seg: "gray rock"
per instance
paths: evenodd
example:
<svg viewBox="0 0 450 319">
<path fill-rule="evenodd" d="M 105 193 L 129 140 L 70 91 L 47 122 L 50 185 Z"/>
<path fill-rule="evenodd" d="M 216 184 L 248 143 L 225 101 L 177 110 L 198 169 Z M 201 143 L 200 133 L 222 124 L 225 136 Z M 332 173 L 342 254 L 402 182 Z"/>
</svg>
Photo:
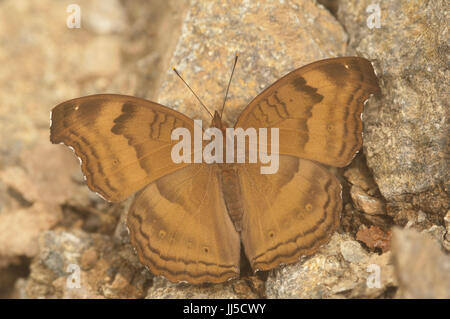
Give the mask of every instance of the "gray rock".
<svg viewBox="0 0 450 319">
<path fill-rule="evenodd" d="M 266 1 L 253 2 L 244 0 L 238 5 L 217 0 L 209 1 L 207 6 L 204 1 L 193 0 L 184 22 L 183 28 L 170 64 L 176 67 L 200 98 L 213 111 L 221 108 L 235 53 L 238 52 L 240 57 L 235 72 L 223 118 L 232 125 L 246 105 L 265 88 L 290 71 L 313 61 L 344 54 L 347 40 L 344 30 L 327 10 L 313 1 L 286 1 L 282 2 Z M 176 76 L 173 71 L 168 69 L 158 97 L 158 102 L 169 107 L 173 107 L 194 119 L 203 119 L 208 125 L 211 119 L 188 89 Z"/>
<path fill-rule="evenodd" d="M 349 241 L 345 241 L 341 242 L 340 247 L 340 251 L 344 259 L 349 262 L 354 263 L 358 263 L 363 261 L 367 259 L 367 253 L 364 251 L 359 243 L 353 240 L 347 240 Z"/>
<path fill-rule="evenodd" d="M 395 287 L 396 282 L 392 266 L 390 262 L 390 253 L 386 253 L 380 256 L 376 254 L 369 255 L 362 250 L 361 246 L 347 235 L 342 235 L 335 233 L 328 244 L 323 247 L 314 255 L 296 264 L 286 266 L 275 270 L 270 274 L 266 284 L 266 293 L 268 298 L 373 298 L 383 296 L 389 287 Z M 379 270 L 379 278 L 377 278 L 379 285 L 375 286 L 368 284 L 373 267 Z"/>
<path fill-rule="evenodd" d="M 449 208 L 448 192 L 450 179 L 447 160 L 449 131 L 448 118 L 448 89 L 450 82 L 448 63 L 448 22 L 449 2 L 444 0 L 432 1 L 401 1 L 391 0 L 378 2 L 381 14 L 381 28 L 369 28 L 366 21 L 370 14 L 365 11 L 370 5 L 377 4 L 371 0 L 351 0 L 340 2 L 338 17 L 350 35 L 348 54 L 357 53 L 372 59 L 381 85 L 381 98 L 376 102 L 369 102 L 364 113 L 364 150 L 369 166 L 373 171 L 375 179 L 383 196 L 390 200 L 405 200 L 401 195 L 422 193 L 420 199 L 414 202 L 426 211 L 443 215 Z"/>
<path fill-rule="evenodd" d="M 105 235 L 91 234 L 76 230 L 71 232 L 57 231 L 49 231 L 42 234 L 39 239 L 39 255 L 32 261 L 30 277 L 24 286 L 17 287 L 19 296 L 26 294 L 28 298 L 141 298 L 145 296 L 146 289 L 151 285 L 151 275 L 142 265 L 138 263 L 130 245 L 116 245 L 110 237 Z M 73 286 L 68 284 L 69 279 L 78 284 Z"/>
<path fill-rule="evenodd" d="M 162 277 L 158 276 L 153 278 L 153 285 L 149 289 L 146 298 L 149 299 L 164 299 L 168 298 L 175 299 L 225 299 L 248 298 L 257 298 L 258 296 L 254 293 L 252 291 L 249 285 L 243 280 L 239 280 L 231 282 L 220 284 L 191 285 L 186 283 L 173 283 Z"/>
<path fill-rule="evenodd" d="M 39 257 L 41 262 L 49 269 L 59 276 L 63 276 L 66 275 L 66 267 L 71 264 L 77 264 L 83 250 L 92 245 L 92 238 L 81 232 L 77 233 L 61 232 L 47 231 L 40 236 L 39 241 L 40 252 Z"/>
</svg>

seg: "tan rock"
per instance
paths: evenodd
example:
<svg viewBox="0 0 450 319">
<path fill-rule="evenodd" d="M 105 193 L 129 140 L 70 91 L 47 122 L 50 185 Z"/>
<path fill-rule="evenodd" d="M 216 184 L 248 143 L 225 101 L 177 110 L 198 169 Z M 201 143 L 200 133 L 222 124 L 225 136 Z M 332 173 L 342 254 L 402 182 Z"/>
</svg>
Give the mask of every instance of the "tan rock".
<svg viewBox="0 0 450 319">
<path fill-rule="evenodd" d="M 83 54 L 80 59 L 79 69 L 76 76 L 81 80 L 91 77 L 107 77 L 115 75 L 119 72 L 121 65 L 120 39 L 115 36 L 107 36 L 102 37 L 98 37 L 87 43 Z"/>
<path fill-rule="evenodd" d="M 80 265 L 83 270 L 88 270 L 92 268 L 95 264 L 97 261 L 99 257 L 97 252 L 94 247 L 93 249 L 92 247 L 83 252 L 83 253 L 80 260 L 81 264 Z"/>
<path fill-rule="evenodd" d="M 258 298 L 258 297 L 244 280 L 239 280 L 222 284 L 208 285 L 192 285 L 185 283 L 173 283 L 162 277 L 155 277 L 153 280 L 153 285 L 149 289 L 146 298 L 151 299 L 164 299 L 168 298 L 177 299 L 225 299 L 248 298 Z"/>
<path fill-rule="evenodd" d="M 86 27 L 97 34 L 102 35 L 114 33 L 119 33 L 125 31 L 128 23 L 126 13 L 120 1 L 118 0 L 104 0 L 100 1 L 82 1 L 79 3 L 82 11 L 83 23 L 83 27 Z"/>
<path fill-rule="evenodd" d="M 383 201 L 381 199 L 370 196 L 361 188 L 357 186 L 353 185 L 350 190 L 350 194 L 354 204 L 357 209 L 362 211 L 367 214 L 372 215 L 385 215 L 385 209 Z"/>
<path fill-rule="evenodd" d="M 396 297 L 403 298 L 450 298 L 450 256 L 443 253 L 437 241 L 431 236 L 427 234 L 421 234 L 413 230 L 409 230 L 395 229 L 393 233 L 392 246 L 392 251 L 399 284 L 399 290 Z"/>
<path fill-rule="evenodd" d="M 31 207 L 7 212 L 0 214 L 0 259 L 3 256 L 22 256 L 34 257 L 38 252 L 38 244 L 37 240 L 40 233 L 49 229 L 57 223 L 61 217 L 61 213 L 57 207 L 46 206 L 38 202 Z"/>
<path fill-rule="evenodd" d="M 385 296 L 390 287 L 395 287 L 396 283 L 389 252 L 382 255 L 366 253 L 359 244 L 348 235 L 335 233 L 328 244 L 324 246 L 315 254 L 308 258 L 304 258 L 301 262 L 276 269 L 270 274 L 266 283 L 266 293 L 268 298 L 377 298 Z"/>
<path fill-rule="evenodd" d="M 203 1 L 194 0 L 186 17 L 181 35 L 171 62 L 208 107 L 213 111 L 221 108 L 235 53 L 239 52 L 240 57 L 231 86 L 224 117 L 231 125 L 243 109 L 256 95 L 273 82 L 290 71 L 315 60 L 342 55 L 346 45 L 346 34 L 330 13 L 322 7 L 318 7 L 314 1 L 286 1 L 282 2 L 264 1 L 256 2 L 242 1 L 210 1 L 207 6 Z M 209 126 L 210 118 L 185 86 L 169 68 L 158 98 L 160 103 L 178 110 L 193 118 L 206 120 Z"/>
<path fill-rule="evenodd" d="M 356 235 L 356 239 L 366 244 L 367 247 L 371 249 L 377 249 L 375 248 L 381 249 L 382 252 L 387 252 L 390 248 L 390 244 L 392 232 L 390 230 L 386 232 L 381 229 L 377 226 L 370 226 L 369 228 L 365 227 L 361 227 L 358 231 Z"/>
</svg>

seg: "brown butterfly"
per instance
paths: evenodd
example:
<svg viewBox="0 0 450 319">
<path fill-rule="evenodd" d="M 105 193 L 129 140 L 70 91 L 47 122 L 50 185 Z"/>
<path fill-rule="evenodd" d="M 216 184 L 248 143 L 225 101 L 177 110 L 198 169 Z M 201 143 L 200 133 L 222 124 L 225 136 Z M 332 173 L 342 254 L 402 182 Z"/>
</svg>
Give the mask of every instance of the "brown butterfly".
<svg viewBox="0 0 450 319">
<path fill-rule="evenodd" d="M 318 163 L 339 167 L 348 165 L 362 144 L 362 129 L 361 114 L 365 100 L 379 89 L 371 63 L 365 59 L 357 57 L 344 57 L 322 60 L 302 67 L 284 76 L 262 92 L 246 107 L 237 120 L 234 128 L 279 128 L 279 168 L 277 174 L 260 174 L 260 164 L 174 163 L 171 158 L 171 150 L 176 141 L 171 140 L 171 132 L 176 128 L 186 128 L 193 133 L 194 121 L 181 113 L 156 103 L 135 97 L 110 94 L 92 95 L 63 102 L 52 110 L 51 143 L 63 143 L 73 148 L 82 162 L 82 170 L 86 177 L 89 188 L 111 202 L 120 202 L 139 190 L 130 209 L 127 220 L 132 245 L 136 248 L 140 261 L 156 275 L 162 275 L 172 281 L 186 281 L 191 283 L 222 282 L 239 276 L 240 252 L 241 242 L 253 270 L 269 270 L 281 264 L 294 263 L 302 256 L 314 253 L 319 246 L 327 242 L 339 223 L 342 206 L 341 186 L 336 177 Z M 211 125 L 220 129 L 225 127 L 220 114 L 216 111 Z"/>
</svg>

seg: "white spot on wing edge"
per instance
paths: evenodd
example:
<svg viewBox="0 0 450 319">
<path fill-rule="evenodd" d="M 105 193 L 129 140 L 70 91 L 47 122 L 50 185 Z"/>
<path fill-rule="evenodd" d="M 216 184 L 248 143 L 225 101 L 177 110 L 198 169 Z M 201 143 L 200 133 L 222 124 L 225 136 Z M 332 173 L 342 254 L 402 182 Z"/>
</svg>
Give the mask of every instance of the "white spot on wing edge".
<svg viewBox="0 0 450 319">
<path fill-rule="evenodd" d="M 49 128 L 53 127 L 52 126 L 52 110 L 50 110 L 49 115 L 49 121 L 50 125 Z"/>
<path fill-rule="evenodd" d="M 97 192 L 93 192 L 105 201 L 110 203 L 112 202 L 108 200 L 99 193 Z"/>
<path fill-rule="evenodd" d="M 83 162 L 81 158 L 77 155 L 75 150 L 72 146 L 68 145 L 67 145 L 63 142 L 58 143 L 66 146 L 70 149 L 72 150 L 72 151 L 78 159 L 80 164 L 81 166 Z M 104 196 L 97 192 L 93 191 L 93 192 L 98 196 L 105 201 L 109 203 L 111 203 L 111 201 L 110 201 L 104 197 Z M 83 177 L 84 181 L 87 181 L 87 179 L 86 175 L 82 172 Z M 88 186 L 89 190 L 91 190 L 92 191 L 89 187 Z"/>
<path fill-rule="evenodd" d="M 66 145 L 67 147 L 72 150 L 72 151 L 78 159 L 81 166 L 83 163 L 82 159 L 78 156 L 75 150 L 72 146 L 68 145 Z M 66 144 L 62 143 L 63 144 L 65 145 Z M 84 177 L 84 174 L 83 175 Z"/>
</svg>

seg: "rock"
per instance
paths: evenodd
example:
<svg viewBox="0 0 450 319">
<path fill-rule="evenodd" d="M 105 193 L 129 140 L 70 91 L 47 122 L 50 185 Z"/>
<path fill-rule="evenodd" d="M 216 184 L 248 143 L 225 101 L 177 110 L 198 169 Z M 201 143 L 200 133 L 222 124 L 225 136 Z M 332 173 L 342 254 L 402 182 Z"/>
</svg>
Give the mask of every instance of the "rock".
<svg viewBox="0 0 450 319">
<path fill-rule="evenodd" d="M 358 153 L 349 166 L 346 167 L 343 174 L 346 180 L 351 184 L 360 188 L 366 192 L 371 196 L 378 195 L 378 187 L 374 181 L 371 173 L 367 165 L 366 160 L 362 153 Z"/>
<path fill-rule="evenodd" d="M 83 270 L 88 270 L 92 268 L 95 264 L 97 261 L 99 256 L 97 252 L 93 247 L 86 249 L 83 253 L 80 260 L 81 264 L 80 265 Z"/>
<path fill-rule="evenodd" d="M 382 230 L 377 226 L 370 226 L 369 228 L 365 227 L 361 227 L 361 229 L 357 232 L 356 237 L 357 240 L 363 242 L 369 248 L 373 250 L 377 248 L 381 249 L 382 252 L 387 252 L 390 248 L 390 242 L 392 233 L 390 230 L 386 232 Z"/>
<path fill-rule="evenodd" d="M 229 78 L 235 53 L 239 52 L 240 59 L 237 65 L 224 114 L 224 119 L 232 125 L 245 106 L 260 92 L 286 73 L 315 60 L 344 54 L 346 43 L 346 35 L 343 29 L 326 9 L 316 5 L 315 1 L 287 1 L 283 2 L 261 1 L 257 3 L 245 1 L 230 3 L 217 0 L 211 1 L 206 6 L 203 1 L 193 0 L 184 22 L 182 32 L 170 63 L 177 69 L 201 99 L 213 112 L 221 107 Z M 167 70 L 158 98 L 159 103 L 176 109 L 195 119 L 203 119 L 209 124 L 210 118 L 186 87 L 176 76 L 172 70 Z"/>
<path fill-rule="evenodd" d="M 26 279 L 22 278 L 18 278 L 15 283 L 13 287 L 13 291 L 9 297 L 12 299 L 26 299 L 28 298 L 26 292 L 26 283 L 27 283 Z"/>
<path fill-rule="evenodd" d="M 446 232 L 444 236 L 444 238 L 443 245 L 446 250 L 450 252 L 450 210 L 446 215 L 444 219 L 446 226 Z"/>
<path fill-rule="evenodd" d="M 126 201 L 115 230 L 114 233 L 114 239 L 124 244 L 129 244 L 130 242 L 129 233 L 128 228 L 126 222 L 127 217 L 129 208 L 132 202 L 132 201 L 131 197 L 130 199 Z"/>
<path fill-rule="evenodd" d="M 125 31 L 128 23 L 126 13 L 119 0 L 105 0 L 101 1 L 81 1 L 80 4 L 82 19 L 82 27 L 86 26 L 90 30 L 91 30 L 97 34 L 102 35 L 114 33 L 119 33 Z"/>
<path fill-rule="evenodd" d="M 398 276 L 399 290 L 396 297 L 403 298 L 450 298 L 450 257 L 442 252 L 438 243 L 429 234 L 421 234 L 413 230 L 403 230 L 394 228 L 392 243 L 392 250 L 396 272 Z"/>
<path fill-rule="evenodd" d="M 118 73 L 121 67 L 120 44 L 119 38 L 115 36 L 110 36 L 106 37 L 102 37 L 96 38 L 86 44 L 86 46 L 80 61 L 79 69 L 76 76 L 81 80 L 91 77 L 106 77 L 113 76 Z"/>
<path fill-rule="evenodd" d="M 6 267 L 2 267 L 1 263 L 4 261 L 0 261 L 0 298 L 3 299 L 14 298 L 15 291 L 14 286 L 16 281 L 23 277 L 27 276 L 28 268 L 28 264 L 25 258 L 18 258 L 14 261 L 8 260 L 5 264 L 9 265 Z"/>
<path fill-rule="evenodd" d="M 82 205 L 88 205 L 88 191 L 85 186 L 81 186 L 73 183 L 72 178 L 68 171 L 75 169 L 79 170 L 79 164 L 70 150 L 56 147 L 47 142 L 43 143 L 39 141 L 33 146 L 24 150 L 20 156 L 22 166 L 11 165 L 0 171 L 0 182 L 7 187 L 9 195 L 13 197 L 14 203 L 5 208 L 0 217 L 0 256 L 4 257 L 23 256 L 32 257 L 36 255 L 38 251 L 37 238 L 41 232 L 48 230 L 58 224 L 64 216 L 60 206 L 70 201 Z"/>
<path fill-rule="evenodd" d="M 151 299 L 217 299 L 255 298 L 259 297 L 253 292 L 245 280 L 238 280 L 221 284 L 216 284 L 192 285 L 185 283 L 172 283 L 166 279 L 158 276 L 153 279 L 153 284 L 151 288 L 149 288 L 146 298 Z"/>
<path fill-rule="evenodd" d="M 40 252 L 38 257 L 32 262 L 30 277 L 27 281 L 25 291 L 28 298 L 143 298 L 146 290 L 151 283 L 151 276 L 140 263 L 131 262 L 123 257 L 128 255 L 124 252 L 131 249 L 130 245 L 123 246 L 114 244 L 109 236 L 85 233 L 81 231 L 65 232 L 49 231 L 42 234 L 39 239 Z"/>
<path fill-rule="evenodd" d="M 450 232 L 450 209 L 445 216 L 444 219 L 444 221 L 446 226 L 447 232 Z"/>
<path fill-rule="evenodd" d="M 449 149 L 447 144 L 449 129 L 446 119 L 449 107 L 447 95 L 450 79 L 446 55 L 448 48 L 448 1 L 384 1 L 379 3 L 381 15 L 381 28 L 369 28 L 366 21 L 370 14 L 365 11 L 371 5 L 375 3 L 371 0 L 351 0 L 340 2 L 338 16 L 349 34 L 350 40 L 347 54 L 361 54 L 374 61 L 375 70 L 380 79 L 381 89 L 381 99 L 367 103 L 364 115 L 364 139 L 363 146 L 367 161 L 383 196 L 389 200 L 405 201 L 410 199 L 399 197 L 410 193 L 421 198 L 415 202 L 425 211 L 443 216 L 449 208 L 448 192 L 450 179 L 446 155 Z"/>
<path fill-rule="evenodd" d="M 341 242 L 340 247 L 340 251 L 344 259 L 349 262 L 354 263 L 358 263 L 363 261 L 367 259 L 367 253 L 364 251 L 359 243 L 353 240 L 347 240 L 349 241 L 345 241 Z"/>
<path fill-rule="evenodd" d="M 350 194 L 354 204 L 355 208 L 360 210 L 367 214 L 372 215 L 384 215 L 385 213 L 384 203 L 378 198 L 373 197 L 368 195 L 363 189 L 357 186 L 353 185 L 350 190 Z"/>
<path fill-rule="evenodd" d="M 384 296 L 391 287 L 395 287 L 396 281 L 390 259 L 390 253 L 386 253 L 380 256 L 376 254 L 369 255 L 361 248 L 360 244 L 353 240 L 347 235 L 341 235 L 336 233 L 332 237 L 330 242 L 313 255 L 296 264 L 286 266 L 275 270 L 271 272 L 266 283 L 266 293 L 268 298 L 374 298 Z M 373 275 L 376 277 L 376 286 L 371 285 Z"/>
<path fill-rule="evenodd" d="M 313 1 L 272 1 L 225 3 L 216 0 L 208 2 L 193 0 L 182 29 L 181 24 L 188 1 L 163 0 L 140 2 L 110 0 L 100 3 L 84 0 L 77 1 L 82 10 L 82 29 L 66 29 L 66 2 L 0 0 L 0 41 L 5 44 L 0 52 L 0 100 L 0 136 L 4 137 L 0 147 L 0 280 L 15 298 L 262 298 L 392 298 L 398 284 L 395 272 L 402 281 L 398 296 L 447 296 L 441 288 L 448 280 L 447 256 L 420 240 L 419 256 L 426 255 L 429 260 L 420 262 L 424 274 L 418 272 L 408 249 L 384 252 L 380 255 L 366 251 L 350 234 L 334 234 L 330 242 L 313 255 L 297 263 L 272 271 L 266 283 L 258 276 L 244 274 L 241 279 L 219 285 L 194 286 L 186 284 L 173 284 L 160 277 L 154 278 L 139 262 L 129 242 L 125 222 L 128 203 L 122 207 L 105 204 L 85 186 L 76 157 L 48 143 L 48 112 L 56 104 L 67 99 L 89 94 L 108 92 L 122 93 L 155 99 L 159 87 L 163 84 L 157 101 L 176 108 L 195 118 L 207 118 L 191 94 L 169 69 L 170 64 L 176 66 L 209 107 L 217 110 L 221 105 L 235 51 L 239 51 L 240 56 L 224 118 L 232 122 L 251 99 L 281 76 L 297 67 L 322 58 L 354 53 L 374 59 L 376 70 L 381 77 L 382 97 L 367 104 L 365 115 L 365 152 L 370 168 L 366 168 L 364 156 L 360 156 L 343 172 L 350 184 L 363 190 L 361 210 L 371 211 L 370 201 L 381 197 L 371 176 L 371 169 L 387 201 L 386 213 L 397 223 L 420 229 L 432 241 L 432 234 L 447 248 L 449 227 L 448 174 L 445 163 L 447 131 L 445 125 L 445 90 L 448 85 L 448 73 L 443 55 L 447 48 L 443 17 L 445 3 L 418 1 L 412 3 L 388 1 L 381 3 L 383 28 L 370 30 L 365 28 L 367 1 L 341 1 L 340 17 L 350 35 L 350 50 L 346 49 L 347 35 L 330 13 Z M 359 226 L 371 215 L 360 213 L 348 201 L 344 211 L 352 213 L 345 226 L 354 234 L 364 229 L 368 230 L 365 238 L 358 237 L 370 249 L 381 248 L 377 231 Z M 12 265 L 29 266 L 20 256 L 32 257 L 29 276 L 23 279 L 3 280 Z M 399 240 L 400 245 L 417 245 L 415 240 Z M 337 7 L 323 0 L 332 11 Z M 441 224 L 445 215 L 446 228 Z"/>
<path fill-rule="evenodd" d="M 61 217 L 61 212 L 58 210 L 49 210 L 49 206 L 46 206 L 41 203 L 37 203 L 29 208 L 23 208 L 6 212 L 0 213 L 0 259 L 11 257 L 25 256 L 32 257 L 38 253 L 38 246 L 37 239 L 40 233 L 49 229 L 57 223 Z"/>
<path fill-rule="evenodd" d="M 432 237 L 440 244 L 442 245 L 445 250 L 446 248 L 446 231 L 445 227 L 436 225 L 434 225 L 429 228 L 422 231 L 421 233 L 430 235 Z"/>
</svg>

